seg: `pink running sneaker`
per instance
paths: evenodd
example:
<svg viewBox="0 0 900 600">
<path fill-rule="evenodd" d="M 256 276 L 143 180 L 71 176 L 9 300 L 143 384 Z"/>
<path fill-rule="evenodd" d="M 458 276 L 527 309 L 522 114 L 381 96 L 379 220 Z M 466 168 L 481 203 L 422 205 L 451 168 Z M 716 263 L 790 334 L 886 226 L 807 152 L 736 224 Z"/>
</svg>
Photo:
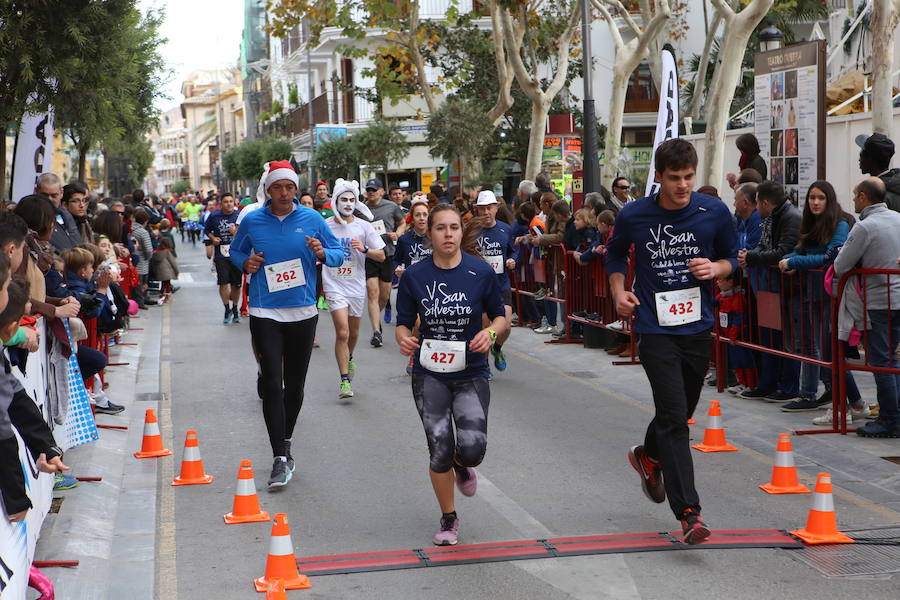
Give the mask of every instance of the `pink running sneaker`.
<svg viewBox="0 0 900 600">
<path fill-rule="evenodd" d="M 441 516 L 440 528 L 434 536 L 433 543 L 438 546 L 447 546 L 456 545 L 458 542 L 459 519 L 455 517 L 447 517 Z"/>
<path fill-rule="evenodd" d="M 470 467 L 466 467 L 465 469 L 458 469 L 454 468 L 455 472 L 456 482 L 457 487 L 464 496 L 470 497 L 475 495 L 477 488 L 477 474 L 474 468 Z"/>
</svg>

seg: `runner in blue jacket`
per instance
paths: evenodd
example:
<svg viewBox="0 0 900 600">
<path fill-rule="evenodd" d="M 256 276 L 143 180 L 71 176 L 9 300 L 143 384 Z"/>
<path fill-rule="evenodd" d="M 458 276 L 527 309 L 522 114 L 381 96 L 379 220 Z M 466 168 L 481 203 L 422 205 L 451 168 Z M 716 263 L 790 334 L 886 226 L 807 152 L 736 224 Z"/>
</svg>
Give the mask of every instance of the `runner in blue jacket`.
<svg viewBox="0 0 900 600">
<path fill-rule="evenodd" d="M 261 368 L 263 411 L 274 457 L 273 469 L 268 483 L 270 489 L 286 485 L 291 478 L 295 465 L 291 452 L 291 437 L 302 405 L 305 380 L 317 325 L 316 260 L 333 267 L 343 263 L 344 250 L 321 216 L 314 210 L 300 205 L 296 199 L 298 177 L 288 161 L 274 161 L 266 164 L 257 194 L 263 205 L 243 219 L 230 246 L 230 259 L 244 272 L 250 274 L 249 303 L 251 339 Z"/>
</svg>

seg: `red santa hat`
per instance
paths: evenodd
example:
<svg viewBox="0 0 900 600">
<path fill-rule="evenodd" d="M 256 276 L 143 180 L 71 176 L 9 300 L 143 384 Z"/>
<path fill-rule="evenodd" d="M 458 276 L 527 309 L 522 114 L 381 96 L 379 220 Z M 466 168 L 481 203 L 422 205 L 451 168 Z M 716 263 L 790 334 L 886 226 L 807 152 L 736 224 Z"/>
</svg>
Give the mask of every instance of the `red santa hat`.
<svg viewBox="0 0 900 600">
<path fill-rule="evenodd" d="M 289 161 L 284 160 L 282 161 L 271 161 L 264 164 L 264 170 L 262 174 L 257 192 L 257 201 L 264 203 L 267 201 L 268 197 L 267 191 L 272 184 L 280 180 L 291 180 L 297 187 L 299 184 L 299 178 Z"/>
</svg>

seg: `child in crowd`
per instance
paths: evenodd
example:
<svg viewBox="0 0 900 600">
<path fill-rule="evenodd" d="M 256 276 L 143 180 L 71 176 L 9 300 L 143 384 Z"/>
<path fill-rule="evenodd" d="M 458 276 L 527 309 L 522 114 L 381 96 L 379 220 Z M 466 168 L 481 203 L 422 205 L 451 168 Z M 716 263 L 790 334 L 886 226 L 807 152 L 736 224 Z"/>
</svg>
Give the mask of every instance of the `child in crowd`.
<svg viewBox="0 0 900 600">
<path fill-rule="evenodd" d="M 159 304 L 163 304 L 171 298 L 173 290 L 171 281 L 178 278 L 179 274 L 178 264 L 173 251 L 173 242 L 167 238 L 161 238 L 159 247 L 154 253 L 151 259 L 151 271 L 154 275 L 154 279 L 162 282 L 161 295 L 159 300 Z"/>
<path fill-rule="evenodd" d="M 719 324 L 721 333 L 731 340 L 741 339 L 741 329 L 747 322 L 747 311 L 746 298 L 741 287 L 737 281 L 737 274 L 733 272 L 727 276 L 717 279 L 717 283 L 719 291 L 715 297 L 719 310 Z M 728 368 L 728 391 L 735 395 L 746 389 L 753 389 L 757 382 L 756 372 L 752 354 L 748 349 L 730 344 L 728 348 L 727 364 Z"/>
<path fill-rule="evenodd" d="M 586 264 L 592 260 L 605 254 L 605 249 L 607 241 L 611 238 L 614 226 L 615 214 L 610 210 L 602 210 L 596 217 L 594 222 L 597 230 L 597 238 L 582 252 L 575 251 L 574 255 L 575 259 L 581 264 Z"/>
<path fill-rule="evenodd" d="M 171 251 L 172 255 L 177 257 L 177 253 L 175 249 L 175 239 L 171 229 L 171 223 L 169 219 L 163 218 L 160 222 L 159 226 L 160 236 L 161 238 L 165 238 L 170 240 L 171 244 Z"/>
<path fill-rule="evenodd" d="M 4 349 L 0 349 L 0 431 L 0 490 L 7 519 L 12 523 L 22 522 L 32 506 L 26 492 L 25 472 L 19 458 L 18 443 L 11 427 L 15 427 L 25 443 L 39 471 L 49 473 L 59 473 L 69 469 L 62 461 L 62 452 L 57 445 L 49 428 L 35 402 L 31 399 L 13 374 Z M 10 281 L 10 262 L 4 254 L 0 260 L 0 340 L 11 340 L 20 329 L 19 321 L 24 315 L 29 296 L 24 287 Z"/>
<path fill-rule="evenodd" d="M 565 233 L 565 245 L 568 250 L 575 251 L 584 251 L 594 243 L 599 236 L 598 231 L 595 226 L 596 218 L 593 211 L 589 208 L 580 208 L 575 214 L 572 220 L 572 226 L 567 226 Z"/>
</svg>

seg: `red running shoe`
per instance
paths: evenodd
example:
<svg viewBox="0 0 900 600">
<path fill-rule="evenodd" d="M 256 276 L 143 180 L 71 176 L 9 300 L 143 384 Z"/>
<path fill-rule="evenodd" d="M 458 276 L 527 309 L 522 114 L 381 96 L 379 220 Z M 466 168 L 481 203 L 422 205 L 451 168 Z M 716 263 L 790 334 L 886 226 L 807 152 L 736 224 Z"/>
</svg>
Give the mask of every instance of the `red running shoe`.
<svg viewBox="0 0 900 600">
<path fill-rule="evenodd" d="M 682 526 L 682 530 L 684 535 L 683 542 L 689 545 L 695 545 L 701 543 L 709 537 L 710 531 L 702 519 L 700 512 L 691 508 L 687 508 L 683 513 L 680 521 Z"/>
<path fill-rule="evenodd" d="M 628 459 L 633 468 L 640 474 L 642 489 L 646 496 L 652 501 L 656 503 L 664 503 L 666 495 L 662 473 L 661 465 L 650 460 L 641 444 L 631 448 L 628 454 Z"/>
</svg>

